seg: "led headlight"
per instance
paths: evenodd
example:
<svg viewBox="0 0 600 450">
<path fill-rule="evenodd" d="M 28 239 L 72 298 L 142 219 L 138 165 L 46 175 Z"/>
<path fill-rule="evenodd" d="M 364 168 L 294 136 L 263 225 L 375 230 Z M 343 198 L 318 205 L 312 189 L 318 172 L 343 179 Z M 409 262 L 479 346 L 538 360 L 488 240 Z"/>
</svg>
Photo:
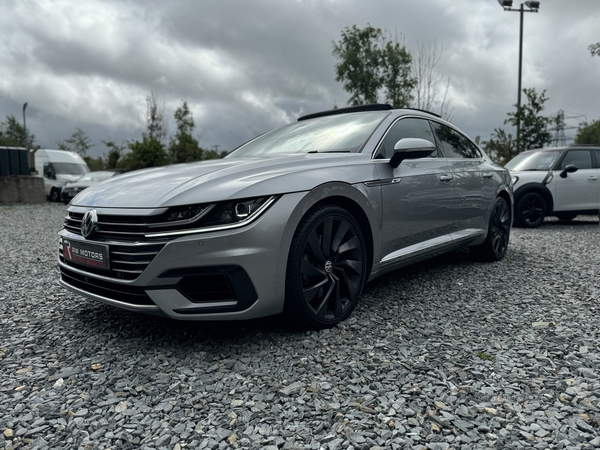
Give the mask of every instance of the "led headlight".
<svg viewBox="0 0 600 450">
<path fill-rule="evenodd" d="M 211 212 L 203 219 L 202 224 L 204 226 L 210 226 L 234 224 L 244 221 L 246 221 L 260 210 L 261 206 L 265 204 L 269 197 L 261 197 L 253 199 L 227 202 L 217 204 Z"/>
<path fill-rule="evenodd" d="M 145 237 L 166 237 L 229 229 L 247 225 L 256 219 L 276 201 L 279 196 L 267 196 L 255 198 L 235 200 L 210 204 L 176 207 L 171 208 L 166 212 L 168 223 L 158 223 L 150 226 L 158 229 L 167 227 L 168 230 L 145 233 Z"/>
</svg>

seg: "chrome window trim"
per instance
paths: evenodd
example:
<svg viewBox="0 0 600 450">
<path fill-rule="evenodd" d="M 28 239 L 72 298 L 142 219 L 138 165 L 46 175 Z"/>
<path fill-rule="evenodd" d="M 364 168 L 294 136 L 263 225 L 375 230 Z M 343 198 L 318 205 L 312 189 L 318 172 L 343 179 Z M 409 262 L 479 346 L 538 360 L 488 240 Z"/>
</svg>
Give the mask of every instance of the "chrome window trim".
<svg viewBox="0 0 600 450">
<path fill-rule="evenodd" d="M 375 158 L 382 144 L 384 139 L 390 131 L 393 126 L 399 121 L 405 119 L 410 119 L 410 118 L 423 120 L 429 123 L 431 120 L 427 117 L 411 114 L 402 115 L 393 120 L 381 136 L 374 148 L 371 155 L 371 161 L 378 161 L 389 162 L 392 158 Z M 429 124 L 434 138 L 434 142 L 432 142 L 435 146 L 438 153 L 440 150 L 435 134 L 435 130 L 431 126 L 431 124 Z M 445 158 L 439 158 L 437 155 L 434 159 L 447 159 Z"/>
</svg>

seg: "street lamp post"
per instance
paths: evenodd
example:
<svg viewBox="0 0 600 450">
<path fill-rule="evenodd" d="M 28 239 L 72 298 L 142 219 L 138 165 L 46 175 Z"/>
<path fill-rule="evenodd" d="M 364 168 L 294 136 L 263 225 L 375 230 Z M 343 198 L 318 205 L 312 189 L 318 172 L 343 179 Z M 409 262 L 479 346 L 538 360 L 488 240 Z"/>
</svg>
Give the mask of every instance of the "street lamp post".
<svg viewBox="0 0 600 450">
<path fill-rule="evenodd" d="M 517 113 L 520 113 L 521 99 L 521 93 L 522 89 L 521 85 L 522 79 L 522 58 L 523 36 L 523 12 L 533 12 L 537 13 L 539 11 L 540 1 L 527 1 L 520 4 L 520 8 L 516 9 L 512 9 L 513 0 L 498 0 L 499 4 L 503 7 L 504 11 L 514 11 L 520 13 L 520 24 L 519 47 L 518 81 Z M 518 154 L 520 151 L 519 145 L 520 139 L 520 114 L 517 114 L 517 134 L 516 149 Z M 523 9 L 525 5 L 529 9 Z"/>
</svg>

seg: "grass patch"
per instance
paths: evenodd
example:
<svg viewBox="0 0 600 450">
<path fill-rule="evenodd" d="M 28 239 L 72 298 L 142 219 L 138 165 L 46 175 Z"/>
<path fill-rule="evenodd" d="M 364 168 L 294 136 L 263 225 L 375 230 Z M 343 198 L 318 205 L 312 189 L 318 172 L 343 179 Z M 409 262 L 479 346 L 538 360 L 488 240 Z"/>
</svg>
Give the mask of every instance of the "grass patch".
<svg viewBox="0 0 600 450">
<path fill-rule="evenodd" d="M 481 351 L 477 353 L 477 357 L 481 359 L 482 360 L 490 361 L 494 361 L 495 357 L 483 351 Z"/>
</svg>

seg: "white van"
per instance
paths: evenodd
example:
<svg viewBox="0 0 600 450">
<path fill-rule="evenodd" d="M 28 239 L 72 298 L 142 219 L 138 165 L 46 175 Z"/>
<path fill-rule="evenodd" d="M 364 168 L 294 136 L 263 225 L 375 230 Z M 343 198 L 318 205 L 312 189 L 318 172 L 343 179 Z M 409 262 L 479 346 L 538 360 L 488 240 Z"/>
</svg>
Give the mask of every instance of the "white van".
<svg viewBox="0 0 600 450">
<path fill-rule="evenodd" d="M 35 153 L 35 168 L 38 173 L 44 180 L 46 196 L 51 201 L 61 201 L 61 189 L 66 183 L 75 181 L 90 170 L 81 156 L 76 153 L 68 151 L 43 149 L 38 149 Z"/>
</svg>

